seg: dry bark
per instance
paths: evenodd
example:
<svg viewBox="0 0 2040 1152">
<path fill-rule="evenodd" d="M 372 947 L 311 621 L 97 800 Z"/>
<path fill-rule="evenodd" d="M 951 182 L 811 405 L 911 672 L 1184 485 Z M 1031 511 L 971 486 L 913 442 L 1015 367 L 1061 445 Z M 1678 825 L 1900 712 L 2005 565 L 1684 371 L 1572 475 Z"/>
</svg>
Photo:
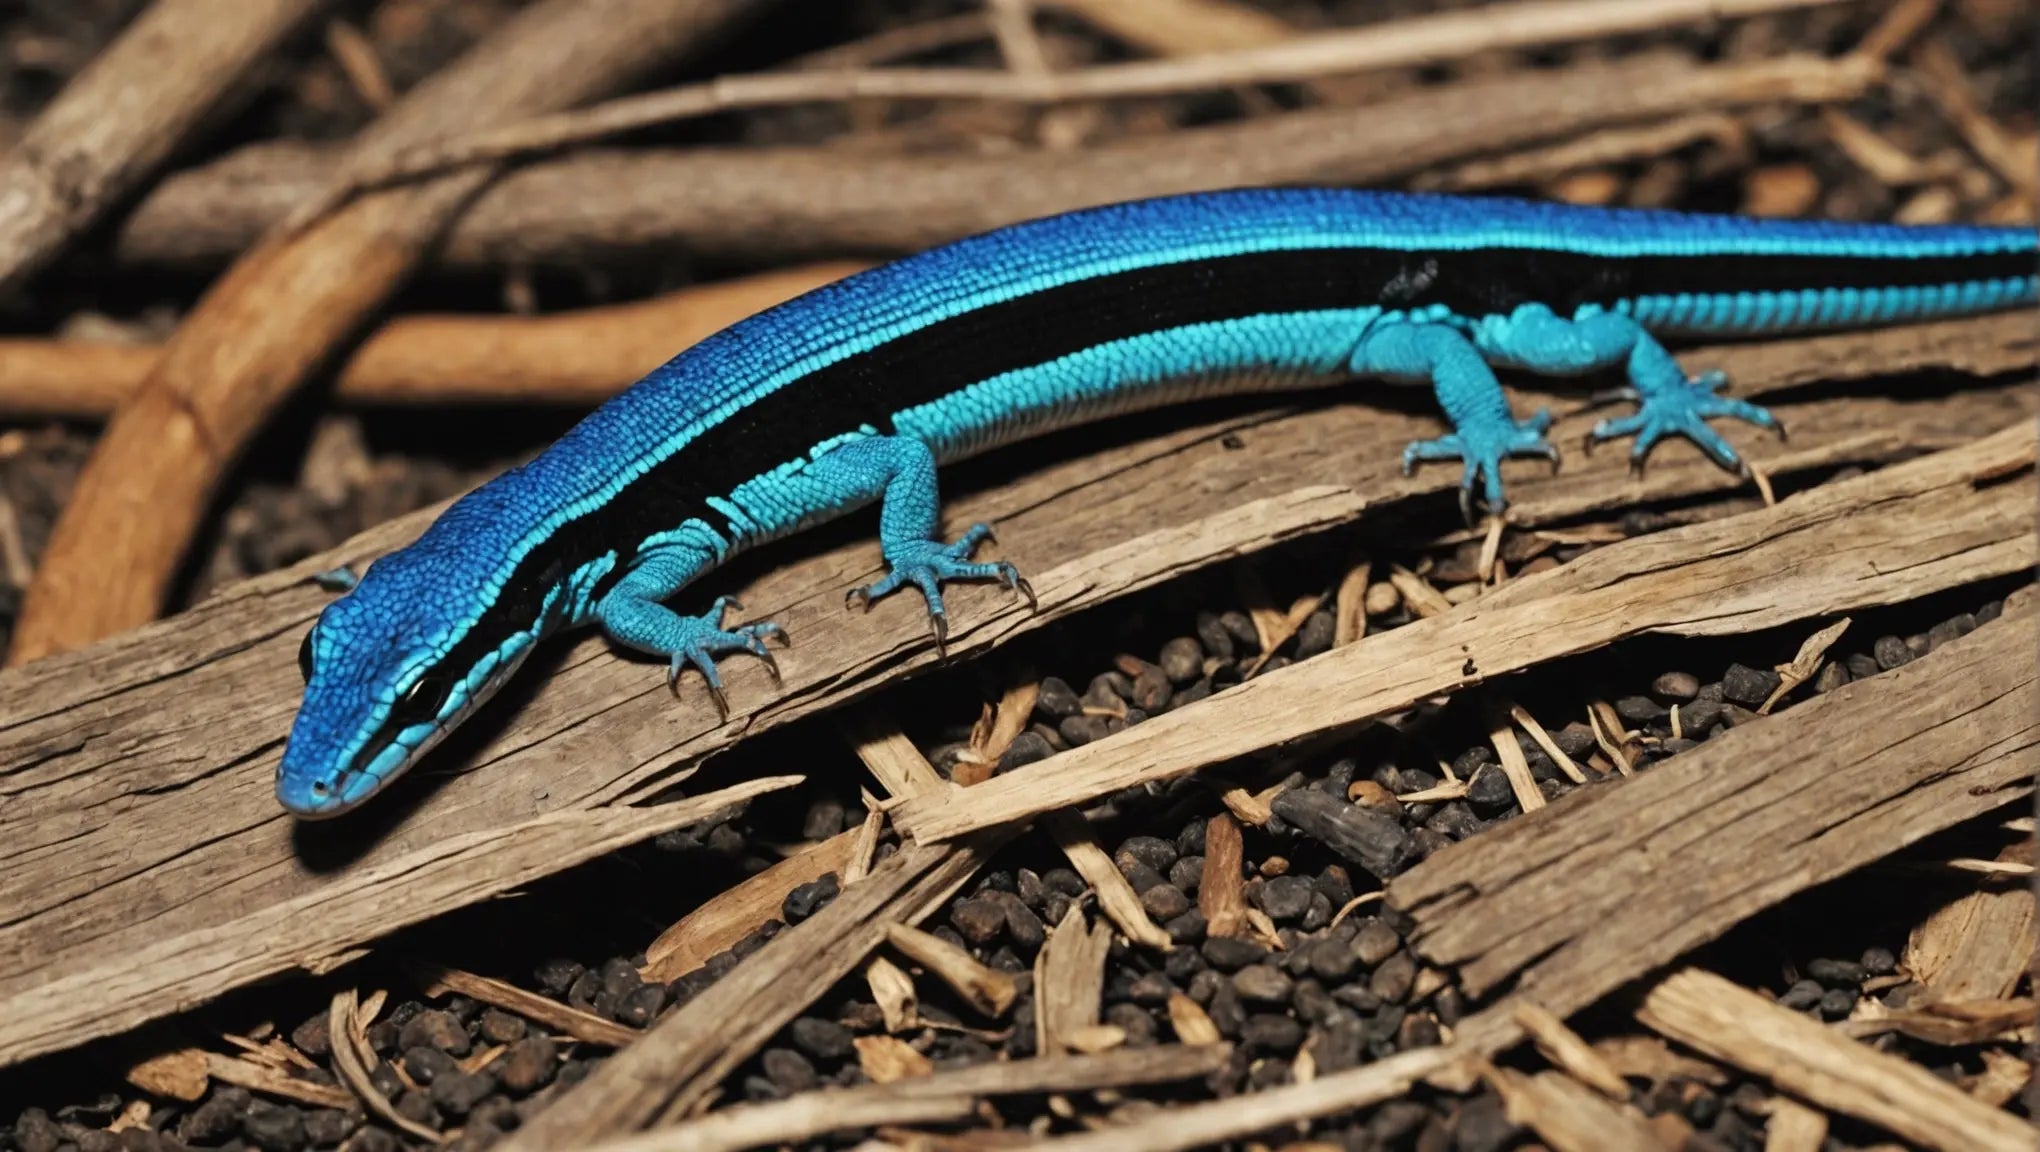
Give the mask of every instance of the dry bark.
<svg viewBox="0 0 2040 1152">
<path fill-rule="evenodd" d="M 833 148 L 594 151 L 518 169 L 483 192 L 453 226 L 437 258 L 455 267 L 636 262 L 675 251 L 739 259 L 903 253 L 1030 217 L 1137 197 L 1260 183 L 1384 184 L 1441 164 L 1692 111 L 1846 99 L 1872 86 L 1877 70 L 1859 61 L 1794 57 L 1752 64 L 1706 65 L 1657 58 L 1469 81 L 1355 108 L 1313 110 L 1123 141 L 1086 150 L 939 157 L 870 155 Z M 299 147 L 259 146 L 165 181 L 124 223 L 116 246 L 121 259 L 148 264 L 214 263 L 240 252 L 268 227 L 323 191 L 336 174 L 330 153 Z"/>
<path fill-rule="evenodd" d="M 245 0 L 223 8 L 213 0 L 156 0 L 47 105 L 0 165 L 0 291 L 12 288 L 51 259 L 157 169 L 159 165 L 245 90 L 248 70 L 322 7 L 324 0 Z"/>
<path fill-rule="evenodd" d="M 0 677 L 0 1003 L 32 1000 L 35 1012 L 0 1012 L 0 1061 L 11 1061 L 162 1015 L 250 981 L 351 949 L 414 920 L 506 890 L 522 872 L 497 835 L 535 817 L 627 801 L 742 736 L 838 705 L 937 662 L 914 603 L 882 603 L 867 615 L 843 612 L 842 589 L 876 578 L 879 555 L 859 523 L 848 544 L 821 535 L 780 548 L 776 570 L 718 585 L 794 632 L 781 688 L 748 663 L 727 668 L 737 719 L 725 726 L 699 692 L 675 701 L 655 667 L 618 655 L 597 637 L 554 647 L 526 672 L 526 695 L 500 700 L 421 772 L 348 821 L 295 828 L 270 795 L 274 766 L 301 690 L 293 658 L 304 629 L 329 597 L 307 582 L 311 572 L 363 560 L 410 539 L 431 519 L 428 511 L 385 526 L 298 567 L 233 586 L 177 618 Z M 1407 439 L 1436 433 L 1433 417 L 1330 404 L 1296 413 L 1142 419 L 1149 436 L 1129 441 L 1126 425 L 1033 444 L 949 476 L 950 522 L 996 521 L 1005 553 L 1031 571 L 1045 608 L 1037 619 L 1000 589 L 960 588 L 952 596 L 952 654 L 966 656 L 1015 633 L 1197 567 L 1421 498 L 1423 525 L 1450 526 L 1455 469 L 1400 476 L 1396 458 Z M 1790 447 L 1733 435 L 1776 471 L 1885 459 L 2031 418 L 2036 398 L 2019 379 L 1925 398 L 1786 396 L 1778 409 L 1797 429 Z M 2031 362 L 2033 336 L 2023 316 L 1693 355 L 1692 365 L 1730 367 L 1746 391 L 1815 374 L 1838 380 L 1956 362 L 2000 373 Z M 1532 523 L 1655 498 L 1729 490 L 1739 483 L 1680 445 L 1667 445 L 1642 483 L 1624 482 L 1621 457 L 1607 452 L 1554 477 L 1511 469 L 1520 518 Z M 402 861 L 472 837 L 464 885 L 445 891 L 404 888 Z M 391 895 L 365 902 L 336 864 L 391 872 Z M 177 962 L 138 968 L 132 958 L 151 947 L 177 948 Z M 75 993 L 29 996 L 62 976 L 75 976 Z M 1590 420 L 1562 421 L 1560 435 L 1577 438 Z"/>
<path fill-rule="evenodd" d="M 289 393 L 330 357 L 407 278 L 462 206 L 489 180 L 491 170 L 479 168 L 362 197 L 305 230 L 272 236 L 230 269 L 185 319 L 146 382 L 114 413 L 61 513 L 23 601 L 8 655 L 10 665 L 60 652 L 153 619 L 227 469 Z M 617 90 L 770 0 L 693 0 L 677 9 L 669 0 L 545 0 L 515 16 L 483 44 L 412 90 L 349 150 L 347 165 L 372 162 L 406 145 L 561 107 Z"/>
</svg>

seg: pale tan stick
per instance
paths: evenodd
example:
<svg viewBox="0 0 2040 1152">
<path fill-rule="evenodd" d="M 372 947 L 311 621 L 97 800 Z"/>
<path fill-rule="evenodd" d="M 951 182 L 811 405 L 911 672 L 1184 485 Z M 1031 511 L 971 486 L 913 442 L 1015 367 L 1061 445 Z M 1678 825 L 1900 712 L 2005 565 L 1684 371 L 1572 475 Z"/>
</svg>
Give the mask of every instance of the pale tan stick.
<svg viewBox="0 0 2040 1152">
<path fill-rule="evenodd" d="M 489 178 L 485 168 L 359 200 L 311 230 L 265 242 L 218 281 L 179 328 L 150 377 L 115 414 L 72 491 L 23 602 L 7 659 L 11 665 L 59 652 L 154 618 L 223 475 L 286 397 L 404 282 L 446 225 Z M 693 0 L 678 9 L 668 0 L 543 0 L 519 12 L 482 44 L 408 93 L 351 149 L 349 164 L 376 161 L 411 143 L 572 104 L 616 90 L 770 0 Z"/>
<path fill-rule="evenodd" d="M 472 164 L 550 150 L 679 120 L 745 108 L 843 100 L 973 98 L 1040 104 L 1285 82 L 1456 59 L 1479 53 L 1644 32 L 1696 21 L 1738 17 L 1833 4 L 1839 0 L 1518 0 L 1512 3 L 1291 39 L 1237 52 L 1098 66 L 1080 71 L 892 69 L 864 72 L 731 75 L 698 85 L 618 99 L 585 110 L 542 117 L 452 140 L 422 144 L 357 171 L 343 189 L 350 193 Z"/>
<path fill-rule="evenodd" d="M 245 91 L 248 71 L 324 5 L 324 0 L 242 0 L 224 7 L 215 0 L 157 0 L 48 103 L 0 163 L 0 290 L 11 288 L 51 258 L 150 175 L 238 91 Z"/>
<path fill-rule="evenodd" d="M 676 250 L 741 259 L 905 252 L 1031 217 L 1119 200 L 1245 184 L 1384 183 L 1476 156 L 1539 145 L 1583 133 L 1701 111 L 1850 99 L 1879 82 L 1879 68 L 1861 61 L 1797 56 L 1746 64 L 1710 65 L 1663 57 L 1458 82 L 1354 109 L 1314 109 L 1055 154 L 1052 164 L 1034 150 L 981 156 L 866 156 L 829 148 L 656 150 L 581 155 L 534 165 L 502 176 L 455 224 L 437 258 L 451 267 L 495 267 L 505 263 L 574 265 Z M 338 170 L 333 156 L 317 149 L 263 145 L 163 182 L 126 222 L 117 238 L 116 255 L 129 262 L 176 265 L 214 262 L 244 249 L 264 229 L 318 194 Z"/>
<path fill-rule="evenodd" d="M 690 345 L 747 316 L 861 269 L 862 263 L 838 262 L 805 266 L 682 289 L 651 300 L 542 316 L 414 316 L 397 318 L 371 335 L 339 370 L 334 392 L 338 401 L 366 405 L 513 403 L 595 406 Z M 101 418 L 134 393 L 162 356 L 159 345 L 116 345 L 30 338 L 0 339 L 0 413 L 10 417 Z"/>
</svg>

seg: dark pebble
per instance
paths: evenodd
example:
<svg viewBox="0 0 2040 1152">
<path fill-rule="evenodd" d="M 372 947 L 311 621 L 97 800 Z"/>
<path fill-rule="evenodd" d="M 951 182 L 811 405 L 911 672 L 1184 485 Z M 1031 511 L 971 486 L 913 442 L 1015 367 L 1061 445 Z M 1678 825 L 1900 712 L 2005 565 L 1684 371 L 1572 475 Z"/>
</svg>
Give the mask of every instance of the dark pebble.
<svg viewBox="0 0 2040 1152">
<path fill-rule="evenodd" d="M 1628 724 L 1638 726 L 1660 722 L 1667 716 L 1667 709 L 1649 696 L 1633 695 L 1618 698 L 1614 705 L 1618 716 Z"/>
<path fill-rule="evenodd" d="M 1497 1094 L 1484 1094 L 1466 1102 L 1454 1115 L 1450 1124 L 1453 1152 L 1497 1152 L 1508 1145 L 1518 1131 L 1517 1126 L 1508 1119 L 1503 1102 Z"/>
<path fill-rule="evenodd" d="M 1333 989 L 1331 995 L 1334 1000 L 1358 1013 L 1366 1014 L 1378 1011 L 1382 1006 L 1381 999 L 1363 984 L 1355 983 L 1348 983 Z"/>
<path fill-rule="evenodd" d="M 1943 621 L 1930 628 L 1926 634 L 1927 643 L 1930 650 L 1961 637 L 1974 628 L 1974 619 L 1970 616 L 1965 623 L 1963 618 L 1957 617 Z"/>
<path fill-rule="evenodd" d="M 1416 972 L 1416 963 L 1409 953 L 1399 951 L 1381 963 L 1369 979 L 1369 988 L 1384 1001 L 1393 1003 L 1400 1002 L 1408 996 L 1413 986 Z"/>
<path fill-rule="evenodd" d="M 1401 937 L 1395 930 L 1378 918 L 1368 917 L 1362 920 L 1353 940 L 1352 947 L 1361 964 L 1369 967 L 1373 967 L 1397 952 L 1402 946 Z"/>
<path fill-rule="evenodd" d="M 348 1143 L 348 1152 L 399 1152 L 403 1146 L 399 1138 L 384 1128 L 370 1126 L 361 1128 Z"/>
<path fill-rule="evenodd" d="M 1327 980 L 1338 981 L 1350 976 L 1358 965 L 1358 958 L 1349 943 L 1335 939 L 1324 939 L 1314 943 L 1306 951 L 1307 965 L 1312 974 Z"/>
<path fill-rule="evenodd" d="M 948 918 L 951 924 L 964 939 L 975 945 L 984 946 L 997 940 L 1006 927 L 1007 909 L 1003 904 L 993 899 L 975 897 L 952 904 Z"/>
<path fill-rule="evenodd" d="M 566 994 L 566 1000 L 572 1006 L 584 1011 L 595 1012 L 595 999 L 601 991 L 602 982 L 600 974 L 592 970 L 583 970 L 571 984 Z"/>
<path fill-rule="evenodd" d="M 1860 962 L 1867 975 L 1882 976 L 1894 974 L 1897 969 L 1897 959 L 1891 950 L 1880 946 L 1874 946 L 1864 951 Z"/>
<path fill-rule="evenodd" d="M 1056 752 L 1047 739 L 1037 731 L 1030 729 L 1019 734 L 998 760 L 998 771 L 1002 773 L 1049 758 Z"/>
<path fill-rule="evenodd" d="M 469 1052 L 470 1039 L 464 1027 L 451 1013 L 438 1010 L 427 1010 L 418 1014 L 402 1026 L 397 1040 L 404 1050 L 428 1046 L 456 1056 Z"/>
<path fill-rule="evenodd" d="M 1857 1000 L 1857 994 L 1853 989 L 1837 988 L 1829 990 L 1821 997 L 1818 1007 L 1821 1016 L 1829 1020 L 1838 1020 L 1848 1017 Z"/>
<path fill-rule="evenodd" d="M 404 1068 L 413 1080 L 421 1084 L 429 1084 L 440 1075 L 453 1071 L 459 1066 L 454 1057 L 437 1048 L 422 1046 L 417 1046 L 405 1049 L 402 1058 Z"/>
<path fill-rule="evenodd" d="M 1872 654 L 1879 669 L 1887 671 L 1895 669 L 1911 662 L 1916 656 L 1901 637 L 1887 635 L 1878 638 L 1873 645 Z"/>
<path fill-rule="evenodd" d="M 1268 956 L 1269 949 L 1257 942 L 1235 937 L 1210 937 L 1203 942 L 1200 953 L 1207 962 L 1221 971 L 1232 972 L 1260 962 Z"/>
<path fill-rule="evenodd" d="M 65 1142 L 62 1131 L 45 1110 L 40 1108 L 29 1108 L 24 1110 L 16 1120 L 12 1134 L 14 1148 L 22 1152 L 54 1152 Z M 224 1117 L 227 1127 L 220 1130 L 220 1135 L 229 1130 L 238 1116 L 239 1107 Z M 246 1107 L 248 1096 L 242 1091 L 240 1107 Z"/>
<path fill-rule="evenodd" d="M 528 1026 L 523 1018 L 492 1007 L 485 1010 L 480 1017 L 479 1028 L 481 1036 L 491 1044 L 508 1044 L 516 1042 L 525 1036 Z"/>
<path fill-rule="evenodd" d="M 1876 658 L 1866 653 L 1853 653 L 1844 658 L 1843 662 L 1847 667 L 1852 679 L 1864 679 L 1877 675 L 1882 671 Z"/>
<path fill-rule="evenodd" d="M 625 995 L 617 1005 L 612 1015 L 617 1022 L 633 1027 L 644 1028 L 654 1021 L 667 1000 L 664 985 L 653 984 L 641 986 Z"/>
<path fill-rule="evenodd" d="M 1232 636 L 1218 616 L 1207 612 L 1200 612 L 1196 618 L 1196 630 L 1199 644 L 1205 654 L 1222 661 L 1232 661 L 1236 655 Z"/>
<path fill-rule="evenodd" d="M 1693 699 L 1699 691 L 1701 681 L 1695 676 L 1687 672 L 1671 671 L 1658 676 L 1652 683 L 1650 693 L 1664 703 L 1682 703 Z"/>
<path fill-rule="evenodd" d="M 330 1053 L 330 1039 L 327 1014 L 323 1012 L 306 1020 L 291 1032 L 291 1042 L 300 1052 L 315 1059 L 322 1059 Z"/>
<path fill-rule="evenodd" d="M 1069 898 L 1075 898 L 1084 894 L 1088 889 L 1088 885 L 1074 870 L 1064 867 L 1052 868 L 1042 876 L 1044 885 L 1048 890 Z"/>
<path fill-rule="evenodd" d="M 1204 940 L 1208 925 L 1206 918 L 1200 910 L 1193 908 L 1168 921 L 1164 926 L 1173 943 L 1183 945 L 1194 945 Z M 1171 953 L 1188 957 L 1195 957 L 1201 961 L 1202 957 L 1196 952 Z"/>
<path fill-rule="evenodd" d="M 454 1117 L 466 1117 L 473 1108 L 497 1089 L 497 1083 L 494 1077 L 485 1072 L 470 1073 L 457 1070 L 436 1078 L 430 1089 L 431 1102 L 443 1112 Z"/>
<path fill-rule="evenodd" d="M 1188 912 L 1192 906 L 1190 898 L 1180 889 L 1171 884 L 1165 883 L 1152 886 L 1140 895 L 1142 906 L 1155 921 L 1165 923 Z"/>
<path fill-rule="evenodd" d="M 1801 1011 L 1812 1008 L 1819 1003 L 1826 991 L 1819 982 L 1809 979 L 1802 979 L 1792 984 L 1779 998 L 1778 1003 L 1782 1006 L 1794 1010 Z"/>
<path fill-rule="evenodd" d="M 1739 663 L 1731 663 L 1721 680 L 1723 700 L 1750 708 L 1755 708 L 1761 705 L 1780 684 L 1779 674 L 1773 671 L 1753 668 Z"/>
<path fill-rule="evenodd" d="M 1408 1137 L 1418 1132 L 1433 1116 L 1429 1105 L 1413 1100 L 1391 1100 L 1378 1107 L 1367 1121 L 1365 1133 L 1381 1146 L 1401 1146 Z"/>
<path fill-rule="evenodd" d="M 1399 1050 L 1432 1047 L 1441 1043 L 1442 1037 L 1437 1020 L 1426 1012 L 1416 1012 L 1405 1017 L 1397 1034 L 1397 1046 Z"/>
<path fill-rule="evenodd" d="M 1692 735 L 1703 734 L 1720 719 L 1723 705 L 1720 701 L 1703 697 L 1679 706 L 1682 732 Z"/>
<path fill-rule="evenodd" d="M 1265 963 L 1244 968 L 1233 974 L 1232 981 L 1235 990 L 1243 1002 L 1261 1004 L 1285 1004 L 1290 1000 L 1295 987 L 1294 982 L 1277 968 Z"/>
<path fill-rule="evenodd" d="M 1109 735 L 1108 716 L 1081 714 L 1065 718 L 1059 724 L 1056 731 L 1070 747 L 1081 747 Z"/>
<path fill-rule="evenodd" d="M 1271 805 L 1274 813 L 1306 835 L 1327 845 L 1342 857 L 1384 880 L 1397 874 L 1409 860 L 1412 850 L 1412 836 L 1396 819 L 1311 790 L 1291 788 L 1277 794 Z"/>
<path fill-rule="evenodd" d="M 1168 870 L 1168 879 L 1170 883 L 1187 893 L 1196 891 L 1201 883 L 1204 859 L 1201 855 L 1182 856 Z"/>
<path fill-rule="evenodd" d="M 328 1108 L 315 1110 L 305 1114 L 303 1122 L 307 1142 L 314 1147 L 330 1147 L 338 1145 L 354 1132 L 360 1125 L 360 1117 L 348 1111 Z"/>
<path fill-rule="evenodd" d="M 1198 640 L 1190 637 L 1179 637 L 1166 642 L 1160 650 L 1158 665 L 1171 682 L 1180 686 L 1196 681 L 1202 676 L 1204 654 Z"/>
<path fill-rule="evenodd" d="M 1035 706 L 1036 713 L 1051 724 L 1081 712 L 1082 703 L 1077 693 L 1067 682 L 1057 677 L 1050 676 L 1043 678 L 1039 685 Z"/>
<path fill-rule="evenodd" d="M 1506 774 L 1499 766 L 1482 766 L 1468 781 L 1466 801 L 1473 806 L 1492 813 L 1514 805 L 1514 790 Z M 1468 830 L 1440 826 L 1427 820 L 1425 825 L 1456 836 L 1464 836 Z M 1440 814 L 1451 809 L 1453 805 L 1447 805 L 1440 809 Z"/>
<path fill-rule="evenodd" d="M 767 1048 L 761 1058 L 761 1068 L 768 1080 L 785 1096 L 815 1088 L 818 1082 L 816 1070 L 810 1061 L 799 1052 L 789 1048 Z"/>
<path fill-rule="evenodd" d="M 1179 851 L 1173 842 L 1153 836 L 1134 836 L 1121 843 L 1115 855 L 1116 860 L 1133 859 L 1158 873 L 1166 873 L 1179 859 Z"/>
<path fill-rule="evenodd" d="M 1986 602 L 1977 609 L 1974 615 L 1976 623 L 1980 625 L 1997 619 L 2002 615 L 2003 607 L 2003 600 L 1994 599 Z"/>
<path fill-rule="evenodd" d="M 1330 650 L 1335 636 L 1336 620 L 1331 612 L 1320 609 L 1311 613 L 1305 620 L 1296 635 L 1295 659 L 1305 660 Z"/>
<path fill-rule="evenodd" d="M 506 1091 L 519 1096 L 536 1091 L 551 1082 L 557 1070 L 558 1052 L 556 1043 L 545 1034 L 530 1036 L 511 1045 L 491 1067 Z"/>
<path fill-rule="evenodd" d="M 1589 757 L 1599 747 L 1591 728 L 1583 722 L 1573 721 L 1551 735 L 1555 744 L 1571 758 L 1578 759 Z"/>
<path fill-rule="evenodd" d="M 797 886 L 787 895 L 782 904 L 782 919 L 789 925 L 796 924 L 815 914 L 832 901 L 840 892 L 840 880 L 834 872 L 823 875 L 817 880 Z"/>
<path fill-rule="evenodd" d="M 1817 693 L 1831 692 L 1849 683 L 1852 678 L 1846 665 L 1840 662 L 1830 661 L 1823 664 L 1814 681 L 1814 688 Z"/>
<path fill-rule="evenodd" d="M 795 1046 L 812 1058 L 824 1061 L 835 1061 L 847 1058 L 854 1053 L 853 1036 L 849 1029 L 835 1022 L 815 1017 L 802 1017 L 795 1020 L 789 1030 L 789 1036 Z"/>
<path fill-rule="evenodd" d="M 242 1130 L 250 1143 L 268 1152 L 292 1152 L 305 1146 L 306 1134 L 302 1114 L 297 1108 L 258 1101 L 252 1103 L 242 1117 Z"/>
<path fill-rule="evenodd" d="M 1135 707 L 1151 715 L 1155 714 L 1167 708 L 1173 692 L 1171 679 L 1160 666 L 1143 662 L 1133 679 L 1131 702 Z"/>
<path fill-rule="evenodd" d="M 1215 1027 L 1221 1035 L 1229 1039 L 1239 1038 L 1246 1019 L 1246 1014 L 1239 997 L 1228 980 L 1217 984 L 1205 1008 Z"/>
<path fill-rule="evenodd" d="M 1221 614 L 1219 622 L 1233 641 L 1235 655 L 1246 656 L 1257 655 L 1260 651 L 1259 634 L 1252 621 L 1244 612 L 1233 610 Z"/>
<path fill-rule="evenodd" d="M 1296 920 L 1308 911 L 1314 893 L 1310 880 L 1302 876 L 1284 875 L 1267 880 L 1260 888 L 1258 895 L 1259 906 L 1269 917 L 1278 922 Z"/>
<path fill-rule="evenodd" d="M 1806 967 L 1807 976 L 1829 987 L 1843 986 L 1859 987 L 1865 976 L 1865 966 L 1853 961 L 1829 958 L 1818 958 L 1809 962 Z"/>
<path fill-rule="evenodd" d="M 1240 1028 L 1240 1039 L 1249 1049 L 1264 1052 L 1287 1053 L 1295 1051 L 1304 1039 L 1305 1029 L 1299 1022 L 1286 1015 L 1262 1013 L 1247 1017 Z"/>
</svg>

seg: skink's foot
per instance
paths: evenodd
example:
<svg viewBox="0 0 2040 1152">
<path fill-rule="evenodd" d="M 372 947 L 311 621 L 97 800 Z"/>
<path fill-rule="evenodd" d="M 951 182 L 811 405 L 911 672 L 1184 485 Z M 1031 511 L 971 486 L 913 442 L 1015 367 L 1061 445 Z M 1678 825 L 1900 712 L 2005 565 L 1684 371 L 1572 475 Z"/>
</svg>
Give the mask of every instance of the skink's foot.
<svg viewBox="0 0 2040 1152">
<path fill-rule="evenodd" d="M 955 542 L 946 545 L 936 541 L 911 541 L 887 546 L 891 569 L 886 577 L 868 586 L 851 590 L 846 597 L 846 606 L 868 608 L 875 601 L 910 583 L 920 589 L 927 603 L 931 629 L 939 647 L 946 645 L 947 615 L 940 589 L 941 582 L 962 579 L 997 579 L 1026 598 L 1031 608 L 1036 606 L 1035 593 L 1013 564 L 1006 562 L 973 562 L 968 558 L 980 543 L 995 538 L 989 524 L 977 523 Z"/>
<path fill-rule="evenodd" d="M 728 705 L 715 661 L 718 656 L 741 651 L 751 653 L 762 660 L 775 681 L 779 680 L 779 669 L 764 640 L 777 637 L 783 645 L 790 642 L 781 625 L 770 622 L 744 624 L 731 629 L 723 628 L 722 623 L 726 609 L 741 609 L 741 604 L 732 596 L 720 596 L 706 613 L 696 617 L 674 616 L 670 634 L 662 638 L 661 649 L 669 655 L 669 685 L 678 693 L 678 679 L 683 668 L 691 665 L 700 672 L 722 717 L 728 719 Z"/>
<path fill-rule="evenodd" d="M 1514 456 L 1538 455 L 1550 461 L 1555 472 L 1560 462 L 1559 450 L 1545 438 L 1553 420 L 1548 410 L 1541 409 L 1527 420 L 1470 422 L 1452 435 L 1410 443 L 1403 455 L 1404 474 L 1410 474 L 1419 462 L 1463 460 L 1465 469 L 1459 496 L 1462 513 L 1469 525 L 1474 521 L 1472 502 L 1477 488 L 1488 511 L 1499 515 L 1507 506 L 1500 471 L 1501 460 Z"/>
<path fill-rule="evenodd" d="M 1636 437 L 1630 456 L 1632 469 L 1639 471 L 1654 445 L 1668 435 L 1685 436 L 1723 468 L 1745 475 L 1748 468 L 1733 447 L 1705 421 L 1713 417 L 1731 417 L 1784 434 L 1783 425 L 1765 408 L 1739 399 L 1718 394 L 1727 384 L 1726 374 L 1716 371 L 1699 377 L 1628 392 L 1627 397 L 1639 400 L 1639 410 L 1629 417 L 1600 421 L 1590 433 L 1588 444 L 1631 435 Z"/>
</svg>

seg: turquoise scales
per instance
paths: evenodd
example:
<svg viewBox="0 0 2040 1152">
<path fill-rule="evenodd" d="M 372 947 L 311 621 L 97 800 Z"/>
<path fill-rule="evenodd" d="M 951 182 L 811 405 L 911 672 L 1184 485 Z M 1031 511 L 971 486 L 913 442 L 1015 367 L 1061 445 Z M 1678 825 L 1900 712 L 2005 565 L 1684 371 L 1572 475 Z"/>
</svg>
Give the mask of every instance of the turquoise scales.
<svg viewBox="0 0 2040 1152">
<path fill-rule="evenodd" d="M 306 692 L 278 773 L 279 800 L 305 817 L 346 811 L 389 783 L 501 686 L 545 634 L 594 622 L 619 643 L 698 668 L 721 699 L 714 657 L 741 649 L 764 655 L 773 624 L 722 628 L 726 597 L 701 616 L 681 616 L 663 602 L 740 550 L 881 500 L 880 535 L 890 574 L 854 599 L 919 587 L 941 632 L 943 581 L 991 577 L 1025 589 L 1013 567 L 971 562 L 982 524 L 948 545 L 938 540 L 937 464 L 1061 426 L 1205 394 L 1377 378 L 1433 384 L 1453 431 L 1409 446 L 1405 461 L 1461 459 L 1465 491 L 1501 507 L 1500 461 L 1508 455 L 1550 455 L 1547 413 L 1516 419 L 1493 372 L 1497 365 L 1559 375 L 1622 370 L 1638 410 L 1595 428 L 1597 438 L 1635 435 L 1638 459 L 1663 435 L 1688 436 L 1728 468 L 1741 461 L 1705 420 L 1723 415 L 1772 426 L 1763 409 L 1720 394 L 1721 379 L 1687 380 L 1657 335 L 1740 336 L 1893 322 L 2030 305 L 2035 299 L 2035 236 L 2030 230 L 1777 221 L 1335 190 L 1230 191 L 1129 203 L 1031 222 L 945 246 L 823 288 L 730 328 L 678 356 L 590 416 L 539 458 L 460 499 L 414 545 L 376 561 L 355 589 L 329 606 L 304 641 Z"/>
</svg>

